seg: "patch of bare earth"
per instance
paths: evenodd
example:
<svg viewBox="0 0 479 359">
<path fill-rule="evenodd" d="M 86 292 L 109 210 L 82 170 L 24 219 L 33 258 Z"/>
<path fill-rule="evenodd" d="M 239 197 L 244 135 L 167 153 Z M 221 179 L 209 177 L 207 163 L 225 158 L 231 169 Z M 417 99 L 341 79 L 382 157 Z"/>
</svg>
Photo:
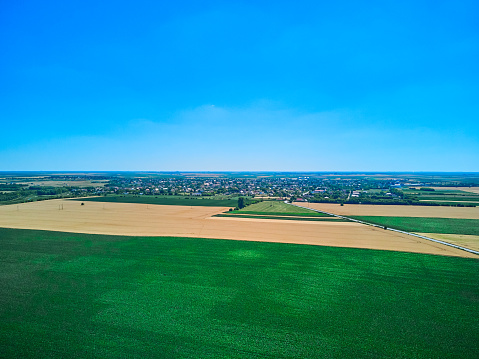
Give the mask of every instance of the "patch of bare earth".
<svg viewBox="0 0 479 359">
<path fill-rule="evenodd" d="M 170 206 L 138 204 L 88 202 L 62 200 L 53 200 L 16 205 L 0 206 L 0 227 L 34 229 L 84 233 L 141 236 L 171 236 L 276 242 L 378 249 L 468 257 L 478 257 L 469 253 L 429 241 L 403 234 L 350 222 L 324 221 L 326 222 L 269 219 L 212 217 L 213 215 L 226 211 L 227 207 Z"/>
<path fill-rule="evenodd" d="M 386 216 L 409 217 L 422 217 L 445 218 L 479 219 L 479 207 L 460 207 L 438 206 L 418 206 L 396 205 L 372 205 L 350 204 L 344 204 L 344 205 L 328 203 L 313 203 L 305 204 L 300 202 L 295 204 L 335 214 L 349 216 Z"/>
</svg>

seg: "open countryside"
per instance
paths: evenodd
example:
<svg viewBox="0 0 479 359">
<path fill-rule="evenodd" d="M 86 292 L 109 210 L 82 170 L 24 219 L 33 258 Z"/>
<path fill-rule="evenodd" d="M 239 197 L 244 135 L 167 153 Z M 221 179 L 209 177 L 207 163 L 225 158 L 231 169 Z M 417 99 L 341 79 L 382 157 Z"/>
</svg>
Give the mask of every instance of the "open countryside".
<svg viewBox="0 0 479 359">
<path fill-rule="evenodd" d="M 444 241 L 474 250 L 479 252 L 479 207 L 438 207 L 410 206 L 348 205 L 346 204 L 342 206 L 330 204 L 309 204 L 310 207 L 319 210 L 364 221 L 370 223 L 415 233 L 431 238 Z"/>
<path fill-rule="evenodd" d="M 339 204 L 313 203 L 306 204 L 306 206 L 315 209 L 340 215 L 351 216 L 389 216 L 412 217 L 425 217 L 448 218 L 458 218 L 479 219 L 479 207 L 460 207 L 438 206 L 414 206 L 392 205 L 367 205 L 345 204 L 341 207 Z M 305 206 L 305 203 L 297 202 L 294 204 L 298 204 Z"/>
<path fill-rule="evenodd" d="M 0 343 L 5 356 L 27 358 L 54 351 L 61 357 L 79 355 L 90 358 L 92 349 L 107 359 L 127 355 L 141 357 L 264 357 L 285 358 L 298 357 L 374 358 L 378 355 L 388 358 L 475 357 L 479 327 L 470 312 L 477 310 L 479 256 L 473 253 L 384 228 L 402 229 L 479 251 L 477 230 L 479 207 L 343 203 L 339 195 L 337 203 L 321 203 L 309 184 L 326 176 L 308 178 L 298 174 L 287 177 L 257 175 L 180 177 L 158 176 L 122 176 L 101 174 L 84 177 L 85 185 L 77 187 L 53 187 L 50 182 L 59 180 L 58 175 L 41 177 L 44 183 L 26 187 L 13 177 L 4 177 L 3 186 L 24 202 L 0 205 L 1 307 Z M 336 189 L 319 193 L 354 194 L 348 174 L 334 183 Z M 257 183 L 264 187 L 258 191 L 281 195 L 271 201 L 256 197 Z M 378 186 L 396 186 L 399 180 L 380 177 Z M 381 225 L 377 227 L 351 222 L 355 218 Z M 391 187 L 377 190 L 386 193 L 410 190 Z M 90 186 L 101 178 L 101 187 Z M 337 192 L 341 182 L 345 189 Z"/>
<path fill-rule="evenodd" d="M 273 1 L 49 1 L 3 1 L 0 16 L 0 359 L 475 359 L 479 358 L 479 207 L 479 34 L 477 1 Z"/>
<path fill-rule="evenodd" d="M 53 353 L 59 357 L 94 357 L 99 352 L 103 358 L 128 357 L 225 357 L 236 358 L 253 357 L 290 358 L 295 357 L 362 358 L 431 358 L 474 358 L 478 349 L 476 317 L 470 313 L 477 307 L 479 272 L 479 261 L 475 259 L 388 251 L 273 243 L 191 238 L 112 236 L 12 229 L 1 229 L 0 267 L 2 274 L 0 294 L 2 320 L 0 338 L 2 352 L 5 357 L 37 357 L 39 353 Z"/>
<path fill-rule="evenodd" d="M 475 255 L 463 251 L 405 235 L 349 222 L 337 221 L 300 221 L 272 219 L 213 217 L 217 214 L 223 213 L 229 208 L 223 207 L 175 206 L 90 202 L 83 202 L 67 200 L 52 200 L 18 205 L 0 206 L 0 227 L 51 230 L 80 233 L 128 235 L 192 237 L 294 243 L 380 249 L 470 257 Z"/>
</svg>

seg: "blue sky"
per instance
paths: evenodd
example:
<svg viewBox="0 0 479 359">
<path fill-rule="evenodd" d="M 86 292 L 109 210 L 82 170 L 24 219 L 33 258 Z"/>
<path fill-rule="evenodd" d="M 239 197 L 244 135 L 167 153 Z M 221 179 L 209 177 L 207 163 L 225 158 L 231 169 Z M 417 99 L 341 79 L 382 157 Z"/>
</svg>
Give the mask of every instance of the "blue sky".
<svg viewBox="0 0 479 359">
<path fill-rule="evenodd" d="M 38 170 L 229 171 L 479 171 L 479 1 L 295 1 L 173 1 L 47 1 L 3 1 L 0 12 L 0 118 L 1 125 L 0 170 Z"/>
</svg>

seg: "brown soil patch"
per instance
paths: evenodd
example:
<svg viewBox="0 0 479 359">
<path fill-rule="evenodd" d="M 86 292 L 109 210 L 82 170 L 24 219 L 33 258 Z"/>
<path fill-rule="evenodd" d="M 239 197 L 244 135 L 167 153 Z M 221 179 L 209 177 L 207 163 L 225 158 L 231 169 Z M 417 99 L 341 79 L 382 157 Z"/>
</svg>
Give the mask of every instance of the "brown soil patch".
<svg viewBox="0 0 479 359">
<path fill-rule="evenodd" d="M 475 235 L 450 234 L 425 233 L 417 233 L 425 236 L 432 238 L 445 241 L 450 243 L 469 248 L 473 250 L 479 251 L 479 236 Z"/>
<path fill-rule="evenodd" d="M 294 203 L 302 206 L 320 210 L 335 214 L 349 216 L 387 216 L 410 217 L 452 218 L 479 219 L 479 207 L 459 207 L 437 206 L 416 206 L 394 205 L 371 205 L 349 204 L 344 205 L 327 203 L 312 203 L 308 204 Z"/>
<path fill-rule="evenodd" d="M 411 236 L 350 222 L 318 222 L 238 218 L 210 217 L 228 209 L 217 207 L 162 206 L 158 205 L 88 202 L 83 205 L 78 201 L 52 200 L 16 205 L 0 206 L 0 227 L 36 229 L 83 233 L 143 236 L 169 236 L 261 241 L 378 249 L 468 257 L 479 257 L 463 251 Z"/>
</svg>

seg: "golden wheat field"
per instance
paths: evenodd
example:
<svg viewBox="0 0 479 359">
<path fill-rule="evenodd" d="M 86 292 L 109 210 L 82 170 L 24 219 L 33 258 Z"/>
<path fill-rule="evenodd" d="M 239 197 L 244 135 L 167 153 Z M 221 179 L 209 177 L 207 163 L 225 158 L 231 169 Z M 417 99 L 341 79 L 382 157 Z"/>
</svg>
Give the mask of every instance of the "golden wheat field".
<svg viewBox="0 0 479 359">
<path fill-rule="evenodd" d="M 61 200 L 52 200 L 15 205 L 0 206 L 0 227 L 34 229 L 70 232 L 100 234 L 142 236 L 168 236 L 278 242 L 345 247 L 366 248 L 469 257 L 475 257 L 472 254 L 439 244 L 407 235 L 349 222 L 315 222 L 245 218 L 211 217 L 224 211 L 228 208 L 217 207 L 181 206 L 88 202 L 83 205 L 79 201 Z"/>
<path fill-rule="evenodd" d="M 305 204 L 300 202 L 295 204 L 335 214 L 349 216 L 386 216 L 409 217 L 419 217 L 450 218 L 479 219 L 479 207 L 459 207 L 437 206 L 417 206 L 395 205 L 372 205 L 350 204 L 343 205 L 330 203 L 311 203 Z"/>
</svg>

